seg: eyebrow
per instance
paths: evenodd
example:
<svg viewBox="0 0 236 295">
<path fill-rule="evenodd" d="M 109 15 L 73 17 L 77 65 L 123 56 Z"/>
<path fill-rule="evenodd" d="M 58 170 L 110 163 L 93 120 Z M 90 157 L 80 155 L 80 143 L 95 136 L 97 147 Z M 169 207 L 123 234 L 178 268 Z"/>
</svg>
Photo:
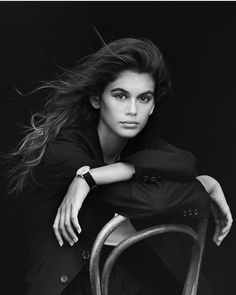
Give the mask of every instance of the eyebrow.
<svg viewBox="0 0 236 295">
<path fill-rule="evenodd" d="M 115 88 L 111 90 L 111 92 L 120 91 L 124 92 L 124 93 L 128 94 L 130 93 L 126 90 L 122 88 Z M 139 95 L 149 94 L 154 95 L 154 92 L 152 91 L 147 91 L 142 93 Z"/>
</svg>

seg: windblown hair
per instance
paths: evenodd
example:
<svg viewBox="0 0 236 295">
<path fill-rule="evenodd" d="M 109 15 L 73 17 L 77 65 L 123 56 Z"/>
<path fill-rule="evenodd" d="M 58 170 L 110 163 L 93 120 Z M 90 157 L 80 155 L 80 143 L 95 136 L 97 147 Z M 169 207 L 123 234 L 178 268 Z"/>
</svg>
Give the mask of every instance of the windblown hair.
<svg viewBox="0 0 236 295">
<path fill-rule="evenodd" d="M 15 159 L 16 164 L 10 171 L 9 193 L 21 193 L 23 188 L 32 174 L 32 169 L 39 164 L 44 154 L 47 143 L 55 138 L 62 128 L 75 125 L 80 126 L 98 118 L 99 114 L 90 104 L 89 97 L 96 96 L 100 96 L 107 84 L 115 80 L 122 71 L 129 70 L 139 73 L 148 73 L 155 79 L 155 100 L 156 102 L 165 94 L 170 90 L 170 81 L 168 71 L 162 55 L 160 51 L 150 40 L 145 39 L 123 38 L 106 44 L 98 51 L 85 57 L 78 61 L 72 69 L 66 70 L 54 81 L 45 82 L 39 89 L 46 89 L 50 93 L 46 104 L 41 112 L 32 115 L 31 120 L 31 127 L 28 128 L 27 134 L 19 144 L 15 151 L 10 154 L 11 158 Z"/>
</svg>

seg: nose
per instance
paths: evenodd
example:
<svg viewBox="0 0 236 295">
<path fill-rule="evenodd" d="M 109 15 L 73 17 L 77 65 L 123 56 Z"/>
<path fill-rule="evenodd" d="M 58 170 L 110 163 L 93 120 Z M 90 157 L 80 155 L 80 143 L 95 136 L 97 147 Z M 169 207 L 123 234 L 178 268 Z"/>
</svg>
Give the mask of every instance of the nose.
<svg viewBox="0 0 236 295">
<path fill-rule="evenodd" d="M 132 100 L 132 98 L 129 102 L 128 106 L 127 107 L 126 113 L 130 115 L 134 115 L 133 116 L 137 115 L 137 107 L 136 100 Z"/>
</svg>

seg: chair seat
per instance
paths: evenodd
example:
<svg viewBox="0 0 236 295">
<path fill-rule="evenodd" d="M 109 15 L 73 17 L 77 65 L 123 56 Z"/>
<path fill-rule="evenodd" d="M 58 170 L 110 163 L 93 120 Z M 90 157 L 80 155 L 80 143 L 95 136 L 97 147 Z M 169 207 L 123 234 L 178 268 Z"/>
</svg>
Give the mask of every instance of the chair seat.
<svg viewBox="0 0 236 295">
<path fill-rule="evenodd" d="M 137 232 L 136 230 L 132 225 L 129 219 L 128 219 L 125 221 L 117 228 L 110 234 L 105 242 L 105 245 L 114 246 L 118 245 L 119 243 L 133 235 L 133 234 Z"/>
</svg>

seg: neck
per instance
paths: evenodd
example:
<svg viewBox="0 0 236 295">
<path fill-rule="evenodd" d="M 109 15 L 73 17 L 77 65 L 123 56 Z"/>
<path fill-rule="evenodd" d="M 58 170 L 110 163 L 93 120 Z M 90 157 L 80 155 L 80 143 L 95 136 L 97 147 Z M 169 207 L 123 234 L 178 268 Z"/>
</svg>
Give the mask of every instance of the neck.
<svg viewBox="0 0 236 295">
<path fill-rule="evenodd" d="M 115 162 L 118 160 L 119 156 L 126 144 L 128 140 L 129 139 L 122 138 L 114 134 L 115 133 L 105 131 L 103 127 L 102 129 L 100 123 L 98 126 L 98 134 L 103 154 L 104 160 L 107 164 L 110 164 Z"/>
</svg>

